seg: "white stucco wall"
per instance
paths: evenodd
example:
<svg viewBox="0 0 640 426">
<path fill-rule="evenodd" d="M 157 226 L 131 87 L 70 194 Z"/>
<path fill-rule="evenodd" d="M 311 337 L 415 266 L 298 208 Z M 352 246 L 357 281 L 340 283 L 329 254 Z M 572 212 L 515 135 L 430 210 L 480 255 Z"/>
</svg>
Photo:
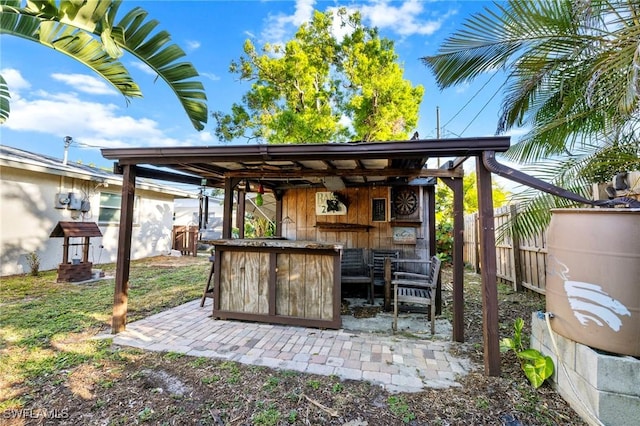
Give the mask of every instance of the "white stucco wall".
<svg viewBox="0 0 640 426">
<path fill-rule="evenodd" d="M 54 270 L 62 260 L 62 238 L 50 238 L 49 235 L 59 221 L 71 221 L 73 212 L 69 210 L 54 208 L 55 195 L 63 188 L 63 192 L 75 192 L 82 196 L 86 196 L 91 202 L 91 210 L 77 220 L 97 221 L 99 212 L 99 195 L 101 191 L 121 194 L 121 186 L 110 184 L 106 189 L 89 180 L 76 179 L 3 166 L 0 171 L 0 275 L 7 275 L 29 273 L 30 269 L 25 255 L 36 250 L 40 259 L 40 270 Z M 173 195 L 138 188 L 136 191 L 138 220 L 132 231 L 132 258 L 136 259 L 168 253 L 171 246 L 171 233 L 173 218 Z M 116 261 L 118 231 L 119 227 L 115 224 L 106 225 L 98 224 L 104 236 L 90 239 L 89 260 L 95 264 L 111 263 Z M 70 250 L 70 258 L 76 252 L 73 246 Z M 81 254 L 80 246 L 77 251 Z"/>
</svg>

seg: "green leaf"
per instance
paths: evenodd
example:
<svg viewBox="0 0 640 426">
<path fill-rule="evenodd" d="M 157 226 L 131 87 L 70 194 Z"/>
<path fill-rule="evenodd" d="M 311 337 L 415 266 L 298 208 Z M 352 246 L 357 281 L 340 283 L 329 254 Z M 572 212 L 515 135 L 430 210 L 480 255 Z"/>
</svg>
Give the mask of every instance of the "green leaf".
<svg viewBox="0 0 640 426">
<path fill-rule="evenodd" d="M 534 361 L 534 362 L 542 358 L 543 358 L 543 356 L 538 350 L 529 348 L 531 349 L 526 349 L 519 352 L 518 353 L 518 357 L 530 361 Z"/>
<path fill-rule="evenodd" d="M 0 29 L 0 34 L 9 34 L 29 40 L 51 48 L 68 56 L 87 66 L 106 80 L 115 88 L 126 97 L 141 97 L 142 94 L 138 86 L 133 80 L 124 65 L 107 54 L 100 42 L 87 33 L 68 25 L 50 20 L 42 20 L 32 15 L 21 13 L 16 13 L 4 8 L 0 12 L 0 21 L 2 25 Z"/>
<path fill-rule="evenodd" d="M 8 119 L 10 112 L 10 96 L 8 86 L 3 76 L 0 74 L 0 124 L 3 124 Z"/>
<path fill-rule="evenodd" d="M 506 352 L 510 350 L 516 350 L 516 348 L 513 339 L 509 338 L 503 338 L 500 342 L 500 350 L 502 353 Z"/>
<path fill-rule="evenodd" d="M 116 26 L 123 29 L 124 35 L 121 41 L 119 37 L 115 37 L 116 41 L 120 42 L 122 47 L 142 61 L 157 73 L 169 86 L 175 94 L 189 117 L 194 127 L 198 130 L 202 130 L 208 119 L 208 112 L 204 87 L 200 81 L 189 81 L 189 85 L 185 86 L 183 80 L 194 78 L 199 76 L 192 64 L 184 62 L 177 63 L 176 60 L 184 56 L 184 51 L 175 44 L 171 44 L 170 35 L 165 31 L 160 31 L 149 38 L 158 24 L 155 20 L 145 21 L 148 13 L 141 8 L 137 7 L 127 13 Z"/>
<path fill-rule="evenodd" d="M 166 82 L 179 100 L 195 128 L 202 131 L 208 119 L 205 90 L 202 82 L 193 79 L 200 76 L 190 63 L 176 61 L 185 55 L 181 48 L 171 43 L 170 36 L 165 30 L 152 34 L 158 24 L 155 20 L 147 20 L 147 12 L 137 7 L 128 12 L 118 25 L 112 25 L 121 2 L 108 0 L 85 1 L 75 0 L 61 0 L 59 10 L 54 0 L 44 1 L 29 1 L 26 8 L 20 8 L 20 1 L 4 0 L 0 5 L 0 34 L 9 34 L 40 43 L 63 53 L 87 66 L 104 78 L 126 97 L 141 97 L 142 93 L 123 64 L 117 61 L 123 49 L 144 62 Z"/>
<path fill-rule="evenodd" d="M 525 375 L 528 379 L 534 388 L 539 388 L 543 384 L 545 379 L 540 375 L 538 371 L 533 365 L 529 364 L 524 364 L 523 368 Z"/>
</svg>

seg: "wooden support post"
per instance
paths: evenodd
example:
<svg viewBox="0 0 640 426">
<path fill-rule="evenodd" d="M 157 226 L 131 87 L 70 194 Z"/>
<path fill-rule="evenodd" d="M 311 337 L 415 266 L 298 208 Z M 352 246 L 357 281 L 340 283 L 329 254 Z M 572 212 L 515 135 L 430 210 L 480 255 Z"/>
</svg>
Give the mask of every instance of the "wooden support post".
<svg viewBox="0 0 640 426">
<path fill-rule="evenodd" d="M 435 185 L 425 187 L 425 191 L 427 196 L 427 221 L 429 240 L 429 252 L 426 260 L 437 254 L 436 243 L 435 195 Z M 436 291 L 436 296 L 435 300 L 436 308 L 436 315 L 440 315 L 442 306 L 442 290 L 441 279 L 439 276 Z"/>
<path fill-rule="evenodd" d="M 126 322 L 131 253 L 131 236 L 133 220 L 133 213 L 135 197 L 135 182 L 136 174 L 135 165 L 123 165 L 123 177 L 121 207 L 121 215 L 119 229 L 114 296 L 114 301 L 112 323 L 112 333 L 115 334 L 125 330 Z"/>
<path fill-rule="evenodd" d="M 82 262 L 86 264 L 89 260 L 89 253 L 90 237 L 84 237 L 83 252 Z"/>
<path fill-rule="evenodd" d="M 275 234 L 278 238 L 283 236 L 282 230 L 283 232 L 282 222 L 283 218 L 282 216 L 283 210 L 283 206 L 282 197 L 280 196 L 281 197 L 276 197 L 275 219 L 275 223 L 276 229 Z"/>
<path fill-rule="evenodd" d="M 511 252 L 512 256 L 512 262 L 514 274 L 514 283 L 513 287 L 515 291 L 519 292 L 523 291 L 522 281 L 523 282 L 521 261 L 520 254 L 520 241 L 519 236 L 515 231 L 518 213 L 517 212 L 517 205 L 510 205 L 510 231 L 512 243 L 512 248 Z"/>
<path fill-rule="evenodd" d="M 499 376 L 501 367 L 500 362 L 498 311 L 498 304 L 496 270 L 495 229 L 493 207 L 491 173 L 485 166 L 480 155 L 476 161 L 476 166 L 478 197 L 480 244 L 483 314 L 484 358 L 485 375 L 492 376 Z"/>
<path fill-rule="evenodd" d="M 390 311 L 391 307 L 391 282 L 392 278 L 391 267 L 391 260 L 389 257 L 385 257 L 384 260 L 384 311 L 386 312 Z"/>
<path fill-rule="evenodd" d="M 238 200 L 237 198 L 236 221 L 236 226 L 238 229 L 238 238 L 243 239 L 245 236 L 245 227 L 246 195 L 247 193 L 241 190 L 237 190 L 237 194 Z"/>
<path fill-rule="evenodd" d="M 454 220 L 453 229 L 453 300 L 453 340 L 459 342 L 464 342 L 464 261 L 463 257 L 464 243 L 464 203 L 463 182 L 463 178 L 442 178 L 441 180 L 453 191 L 453 216 Z"/>
<path fill-rule="evenodd" d="M 63 255 L 62 264 L 67 264 L 69 261 L 69 251 L 70 241 L 69 237 L 64 237 L 63 242 Z"/>
<path fill-rule="evenodd" d="M 223 222 L 222 239 L 230 239 L 232 236 L 232 225 L 233 203 L 233 199 L 234 189 L 236 185 L 240 182 L 240 178 L 226 178 L 224 184 L 224 195 L 223 218 Z"/>
</svg>

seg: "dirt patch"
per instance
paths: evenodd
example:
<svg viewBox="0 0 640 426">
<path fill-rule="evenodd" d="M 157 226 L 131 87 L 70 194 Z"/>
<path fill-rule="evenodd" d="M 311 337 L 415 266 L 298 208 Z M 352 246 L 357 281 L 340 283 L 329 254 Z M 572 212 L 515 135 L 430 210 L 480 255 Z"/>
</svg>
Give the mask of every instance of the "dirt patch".
<svg viewBox="0 0 640 426">
<path fill-rule="evenodd" d="M 107 348 L 107 356 L 54 374 L 40 376 L 28 382 L 28 390 L 23 394 L 25 410 L 20 412 L 4 411 L 0 423 L 8 425 L 38 424 L 67 425 L 123 425 L 140 424 L 163 425 L 400 425 L 585 425 L 578 416 L 547 383 L 537 390 L 529 385 L 516 358 L 509 353 L 502 356 L 502 373 L 500 377 L 488 377 L 483 374 L 482 333 L 482 316 L 479 277 L 467 273 L 465 280 L 465 344 L 452 344 L 454 355 L 471 359 L 474 371 L 458 379 L 461 386 L 444 389 L 426 389 L 422 392 L 393 394 L 367 382 L 342 380 L 334 376 L 323 376 L 244 365 L 218 359 L 198 358 L 169 353 L 155 353 L 117 347 Z M 544 307 L 544 300 L 534 293 L 515 293 L 502 286 L 499 293 L 501 338 L 509 336 L 514 319 L 521 317 L 525 319 L 528 334 L 531 313 Z M 451 318 L 451 293 L 444 290 L 442 319 Z M 358 309 L 347 305 L 343 308 L 355 316 L 378 315 L 376 309 Z M 193 258 L 181 257 L 147 265 L 155 268 L 170 262 L 176 267 Z M 442 279 L 450 284 L 452 272 L 445 268 Z"/>
</svg>

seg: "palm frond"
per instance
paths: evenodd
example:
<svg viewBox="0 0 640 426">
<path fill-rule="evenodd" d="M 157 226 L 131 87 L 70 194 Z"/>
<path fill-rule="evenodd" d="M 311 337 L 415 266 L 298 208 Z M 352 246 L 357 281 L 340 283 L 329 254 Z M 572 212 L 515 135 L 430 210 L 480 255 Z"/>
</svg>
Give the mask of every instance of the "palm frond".
<svg viewBox="0 0 640 426">
<path fill-rule="evenodd" d="M 10 96 L 8 86 L 3 76 L 0 74 L 0 124 L 3 124 L 8 119 L 10 112 Z"/>
<path fill-rule="evenodd" d="M 101 43 L 86 32 L 69 25 L 49 20 L 44 21 L 34 15 L 21 13 L 21 10 L 14 10 L 4 7 L 0 8 L 0 34 L 8 34 L 36 42 L 60 52 L 78 61 L 91 69 L 107 81 L 117 90 L 126 97 L 141 97 L 142 93 L 122 63 L 112 58 L 105 52 Z"/>
<path fill-rule="evenodd" d="M 0 4 L 0 34 L 10 34 L 37 42 L 60 51 L 88 66 L 108 81 L 126 97 L 142 97 L 140 89 L 131 78 L 126 68 L 116 59 L 121 55 L 120 48 L 132 54 L 149 66 L 168 84 L 182 105 L 196 130 L 202 130 L 208 119 L 205 89 L 200 81 L 190 80 L 199 76 L 192 64 L 176 61 L 186 55 L 177 45 L 171 43 L 170 35 L 164 30 L 152 35 L 158 24 L 157 20 L 146 20 L 148 13 L 139 7 L 133 9 L 116 25 L 112 25 L 121 1 L 101 0 L 86 2 L 62 1 L 58 10 L 55 0 L 43 2 L 28 2 L 26 8 L 21 8 L 19 0 L 3 0 Z M 91 36 L 101 36 L 101 42 Z"/>
<path fill-rule="evenodd" d="M 136 7 L 125 15 L 125 17 L 116 25 L 123 29 L 123 39 L 115 39 L 124 49 L 142 61 L 157 73 L 170 87 L 178 98 L 195 128 L 201 131 L 208 120 L 208 114 L 204 87 L 200 81 L 193 81 L 185 82 L 184 80 L 195 78 L 199 75 L 191 63 L 176 61 L 185 56 L 184 51 L 176 45 L 171 43 L 170 35 L 165 31 L 160 31 L 155 34 L 151 35 L 159 23 L 155 20 L 146 20 L 148 13 L 140 8 Z"/>
</svg>

